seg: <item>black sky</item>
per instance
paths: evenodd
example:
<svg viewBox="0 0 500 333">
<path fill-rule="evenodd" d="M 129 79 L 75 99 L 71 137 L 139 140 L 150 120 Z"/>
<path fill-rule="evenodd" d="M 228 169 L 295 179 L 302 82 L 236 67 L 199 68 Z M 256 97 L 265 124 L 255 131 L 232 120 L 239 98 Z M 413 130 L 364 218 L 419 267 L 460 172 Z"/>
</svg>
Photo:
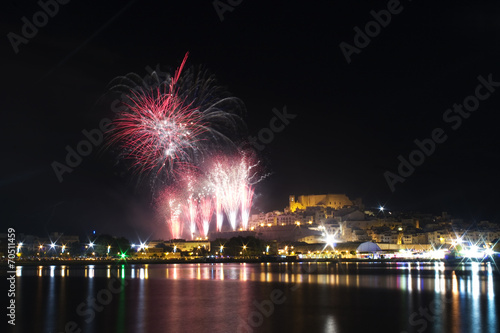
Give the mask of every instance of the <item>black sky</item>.
<svg viewBox="0 0 500 333">
<path fill-rule="evenodd" d="M 125 235 L 143 235 L 163 228 L 154 218 L 150 198 L 130 176 L 118 174 L 108 153 L 97 148 L 60 184 L 50 165 L 54 161 L 64 162 L 66 145 L 73 147 L 84 138 L 81 131 L 97 128 L 100 120 L 111 115 L 100 98 L 108 92 L 108 84 L 113 78 L 133 72 L 146 76 L 146 66 L 177 67 L 186 52 L 190 52 L 189 65 L 203 64 L 218 76 L 219 83 L 244 102 L 247 109 L 246 121 L 251 135 L 268 126 L 275 107 L 280 110 L 286 105 L 288 112 L 298 115 L 262 152 L 262 159 L 271 175 L 257 187 L 256 210 L 284 209 L 290 194 L 345 193 L 351 197 L 361 197 L 369 208 L 384 204 L 390 209 L 433 212 L 447 211 L 468 220 L 498 221 L 498 162 L 500 91 L 493 93 L 455 132 L 443 120 L 443 112 L 474 92 L 480 75 L 500 82 L 500 4 L 496 1 L 401 1 L 402 11 L 392 17 L 391 22 L 348 64 L 339 47 L 342 41 L 353 45 L 354 27 L 363 27 L 373 19 L 369 11 L 386 9 L 389 1 L 243 1 L 220 20 L 211 1 L 110 1 L 93 3 L 73 1 L 60 6 L 59 12 L 15 53 L 7 36 L 9 32 L 21 34 L 23 15 L 30 20 L 41 7 L 34 1 L 6 1 L 2 13 L 2 147 L 1 198 L 3 227 L 16 226 L 20 232 L 37 233 L 56 230 L 83 233 L 93 229 Z M 398 155 L 408 156 L 416 147 L 413 141 L 430 137 L 431 130 L 444 128 L 448 137 L 404 183 L 398 183 L 392 193 L 384 178 L 384 171 L 398 172 Z"/>
</svg>

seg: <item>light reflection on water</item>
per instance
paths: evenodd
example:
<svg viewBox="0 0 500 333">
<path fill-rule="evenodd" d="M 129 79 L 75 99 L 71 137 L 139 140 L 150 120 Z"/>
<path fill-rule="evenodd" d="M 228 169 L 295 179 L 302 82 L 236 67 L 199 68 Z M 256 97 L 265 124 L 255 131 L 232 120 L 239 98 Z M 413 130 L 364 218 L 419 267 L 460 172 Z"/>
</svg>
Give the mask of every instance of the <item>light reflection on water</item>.
<svg viewBox="0 0 500 333">
<path fill-rule="evenodd" d="M 493 287 L 495 276 L 491 263 L 483 263 L 473 262 L 466 266 L 460 265 L 456 271 L 442 263 L 432 263 L 433 273 L 429 274 L 431 265 L 424 266 L 420 263 L 398 263 L 394 266 L 379 268 L 381 271 L 394 269 L 403 270 L 404 274 L 386 274 L 382 272 L 383 278 L 370 272 L 374 268 L 367 265 L 363 267 L 364 272 L 357 263 L 355 271 L 345 270 L 340 266 L 331 265 L 328 268 L 327 263 L 319 263 L 312 267 L 310 263 L 289 263 L 275 264 L 263 263 L 259 264 L 235 263 L 146 265 L 123 265 L 111 266 L 87 265 L 82 267 L 60 266 L 39 266 L 35 268 L 29 267 L 17 266 L 16 273 L 18 277 L 31 275 L 57 277 L 80 276 L 91 279 L 96 277 L 138 279 L 142 280 L 146 279 L 193 280 L 230 280 L 268 282 L 277 282 L 289 284 L 303 283 L 348 286 L 363 288 L 376 288 L 395 289 L 410 291 L 427 291 L 431 290 L 438 294 L 449 292 L 456 294 L 466 294 L 476 298 L 482 295 L 487 295 L 489 299 L 493 299 L 496 295 Z"/>
<path fill-rule="evenodd" d="M 135 281 L 134 289 L 127 289 L 117 296 L 119 300 L 116 321 L 117 325 L 125 325 L 126 311 L 131 305 L 124 300 L 135 294 L 133 327 L 136 332 L 143 331 L 145 323 L 151 321 L 150 316 L 152 295 L 165 291 L 152 289 L 163 281 L 178 283 L 179 288 L 170 288 L 166 300 L 183 301 L 186 292 L 198 296 L 198 285 L 204 281 L 220 286 L 236 288 L 247 311 L 251 311 L 256 295 L 247 286 L 252 282 L 262 283 L 284 289 L 297 286 L 303 290 L 313 290 L 313 300 L 322 304 L 328 304 L 327 290 L 338 290 L 337 287 L 376 292 L 397 292 L 401 299 L 392 298 L 402 308 L 404 329 L 417 329 L 421 327 L 409 327 L 407 318 L 421 308 L 439 309 L 443 315 L 436 315 L 433 324 L 436 332 L 441 328 L 453 331 L 472 331 L 484 324 L 493 332 L 498 331 L 496 292 L 499 281 L 495 266 L 489 263 L 465 263 L 454 266 L 440 262 L 432 263 L 408 263 L 393 264 L 345 263 L 229 263 L 140 265 L 136 264 L 67 266 L 16 266 L 17 279 L 35 278 L 44 285 L 36 288 L 37 293 L 44 289 L 43 303 L 41 316 L 45 327 L 57 325 L 57 316 L 66 311 L 64 305 L 68 296 L 64 284 L 68 279 L 80 278 L 84 283 L 84 295 L 96 295 L 102 288 L 103 281 L 122 280 Z M 347 325 L 336 312 L 321 314 L 321 330 L 325 332 L 338 332 L 340 326 Z M 169 318 L 182 318 L 187 310 L 179 305 L 170 307 Z M 312 304 L 307 293 L 296 292 L 292 296 L 321 311 L 320 305 Z M 222 299 L 214 298 L 210 306 L 224 307 Z M 83 331 L 92 332 L 98 326 L 92 321 Z M 182 332 L 182 321 L 174 321 L 175 328 Z M 200 291 L 211 296 L 210 288 Z M 350 306 L 360 306 L 351 301 Z M 422 302 L 421 295 L 428 295 Z M 256 298 L 260 302 L 266 298 Z M 84 301 L 87 296 L 80 296 Z M 378 302 L 372 297 L 371 302 Z"/>
</svg>

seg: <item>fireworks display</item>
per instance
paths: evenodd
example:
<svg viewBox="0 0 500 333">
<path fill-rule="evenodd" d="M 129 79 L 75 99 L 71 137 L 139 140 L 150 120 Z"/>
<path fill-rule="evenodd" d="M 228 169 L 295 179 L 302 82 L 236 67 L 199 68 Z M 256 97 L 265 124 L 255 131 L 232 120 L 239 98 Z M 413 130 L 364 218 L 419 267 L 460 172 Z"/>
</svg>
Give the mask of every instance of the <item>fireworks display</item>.
<svg viewBox="0 0 500 333">
<path fill-rule="evenodd" d="M 110 143 L 121 150 L 120 158 L 131 161 L 131 168 L 141 174 L 147 174 L 153 177 L 153 183 L 160 187 L 157 203 L 158 212 L 168 226 L 172 238 L 190 237 L 207 237 L 211 228 L 222 231 L 225 216 L 231 229 L 241 228 L 247 231 L 254 191 L 254 185 L 257 181 L 257 161 L 253 152 L 237 149 L 234 140 L 243 134 L 241 112 L 244 108 L 240 100 L 230 96 L 216 85 L 214 76 L 203 70 L 191 68 L 183 72 L 187 59 L 187 54 L 173 76 L 167 73 L 163 75 L 152 74 L 148 80 L 141 80 L 133 75 L 121 78 L 120 88 L 126 90 L 126 109 L 117 116 L 113 123 L 114 127 L 110 134 Z"/>
<path fill-rule="evenodd" d="M 221 232 L 225 215 L 231 230 L 248 230 L 248 224 L 254 191 L 254 184 L 260 180 L 257 169 L 258 163 L 254 161 L 250 154 L 241 151 L 234 155 L 218 155 L 209 163 L 205 173 L 201 172 L 197 173 L 190 172 L 184 175 L 183 181 L 178 182 L 178 187 L 170 186 L 164 191 L 159 206 L 170 229 L 172 237 L 176 238 L 183 235 L 193 239 L 199 237 L 204 238 L 208 236 L 212 222 L 215 221 L 214 229 Z"/>
</svg>

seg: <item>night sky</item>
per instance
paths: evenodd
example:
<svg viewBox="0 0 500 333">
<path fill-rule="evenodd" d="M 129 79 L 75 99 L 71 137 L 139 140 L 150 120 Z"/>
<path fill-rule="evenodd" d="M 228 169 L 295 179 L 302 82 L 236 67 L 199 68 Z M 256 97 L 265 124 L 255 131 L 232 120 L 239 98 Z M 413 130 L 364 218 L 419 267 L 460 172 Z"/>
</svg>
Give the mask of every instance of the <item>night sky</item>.
<svg viewBox="0 0 500 333">
<path fill-rule="evenodd" d="M 75 147 L 84 137 L 81 130 L 98 128 L 101 119 L 112 116 L 107 95 L 111 79 L 133 72 L 145 77 L 147 67 L 176 68 L 189 50 L 188 65 L 203 65 L 216 75 L 220 84 L 245 103 L 248 131 L 250 136 L 269 126 L 275 108 L 297 116 L 260 152 L 262 162 L 270 176 L 257 186 L 255 212 L 285 208 L 289 194 L 345 193 L 352 198 L 361 197 L 368 208 L 385 205 L 388 209 L 439 213 L 445 211 L 468 220 L 498 221 L 499 153 L 500 88 L 479 89 L 483 95 L 490 92 L 477 109 L 459 123 L 442 119 L 448 109 L 474 95 L 481 77 L 500 83 L 500 3 L 496 1 L 438 1 L 422 0 L 370 1 L 232 1 L 231 11 L 222 9 L 227 0 L 219 1 L 219 15 L 211 1 L 115 1 L 95 2 L 73 1 L 59 5 L 58 11 L 34 35 L 13 47 L 8 34 L 22 36 L 23 16 L 31 22 L 41 7 L 33 1 L 5 1 L 1 14 L 2 48 L 2 112 L 1 217 L 3 229 L 13 225 L 20 232 L 41 234 L 53 231 L 84 234 L 93 230 L 131 237 L 165 237 L 165 226 L 155 219 L 151 196 L 134 177 L 115 168 L 112 155 L 100 145 L 59 182 L 51 166 L 54 161 L 65 162 L 66 146 Z M 398 174 L 399 154 L 406 158 L 417 148 L 413 140 L 429 139 L 436 128 L 441 128 L 447 137 L 403 183 L 396 183 L 392 192 L 384 176 L 386 170 Z M 388 24 L 379 31 L 372 30 L 370 41 L 350 54 L 349 64 L 339 45 L 343 42 L 355 47 L 355 26 L 364 31 L 367 23 L 374 20 L 371 11 L 387 10 L 388 6 L 394 11 Z"/>
</svg>

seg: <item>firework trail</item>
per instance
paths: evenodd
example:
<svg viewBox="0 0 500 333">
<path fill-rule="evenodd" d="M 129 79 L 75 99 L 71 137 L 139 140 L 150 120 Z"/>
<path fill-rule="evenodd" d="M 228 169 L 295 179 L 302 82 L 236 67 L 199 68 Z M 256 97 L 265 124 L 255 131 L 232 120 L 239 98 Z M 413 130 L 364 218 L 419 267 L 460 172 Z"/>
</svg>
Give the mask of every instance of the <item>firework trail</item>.
<svg viewBox="0 0 500 333">
<path fill-rule="evenodd" d="M 238 167 L 239 189 L 239 195 L 241 207 L 241 221 L 243 230 L 248 230 L 248 223 L 253 199 L 254 189 L 253 185 L 260 180 L 257 175 L 257 169 L 258 163 L 254 162 L 255 156 L 248 151 L 241 151 L 240 154 Z"/>
<path fill-rule="evenodd" d="M 244 186 L 241 186 L 241 189 L 242 193 L 240 194 L 241 200 L 241 218 L 242 226 L 243 230 L 248 230 L 248 225 L 252 203 L 253 198 L 254 190 L 253 186 L 248 184 Z"/>
<path fill-rule="evenodd" d="M 181 77 L 179 81 L 179 93 L 182 98 L 190 102 L 190 105 L 203 113 L 203 119 L 210 127 L 206 132 L 206 136 L 210 138 L 204 142 L 206 149 L 219 151 L 224 147 L 236 148 L 234 144 L 234 138 L 241 138 L 241 129 L 247 128 L 241 116 L 245 113 L 245 107 L 242 101 L 238 98 L 232 96 L 220 86 L 217 83 L 216 77 L 200 66 L 199 68 L 191 67 Z"/>
<path fill-rule="evenodd" d="M 238 192 L 239 180 L 236 173 L 231 170 L 234 166 L 231 161 L 226 155 L 217 157 L 211 170 L 210 171 L 210 176 L 217 198 L 227 217 L 231 226 L 232 230 L 236 230 L 236 220 L 239 207 L 239 197 Z"/>
<path fill-rule="evenodd" d="M 222 204 L 222 193 L 218 190 L 216 190 L 215 195 L 215 204 L 216 224 L 216 231 L 220 232 L 221 230 L 222 232 L 222 227 L 224 218 Z"/>
<path fill-rule="evenodd" d="M 186 197 L 185 202 L 185 213 L 187 220 L 189 224 L 189 228 L 190 234 L 193 240 L 196 232 L 196 226 L 198 219 L 198 202 L 195 197 L 195 189 L 197 178 L 194 173 L 188 173 L 184 175 L 185 181 L 185 193 Z"/>
<path fill-rule="evenodd" d="M 187 201 L 184 207 L 185 207 L 185 213 L 187 217 L 187 221 L 189 225 L 189 229 L 191 238 L 194 239 L 196 231 L 196 226 L 198 218 L 197 214 L 198 212 L 198 202 L 191 196 L 187 198 Z"/>
<path fill-rule="evenodd" d="M 168 201 L 169 207 L 169 208 L 171 212 L 169 223 L 172 236 L 173 239 L 177 239 L 181 238 L 182 233 L 183 229 L 182 227 L 182 223 L 180 220 L 181 211 L 180 204 L 176 199 L 172 199 Z"/>
<path fill-rule="evenodd" d="M 203 237 L 207 237 L 208 235 L 210 225 L 210 221 L 211 221 L 214 209 L 214 206 L 210 197 L 204 196 L 200 199 L 199 206 L 200 211 L 199 216 L 200 223 L 199 228 L 199 229 L 202 234 Z"/>
<path fill-rule="evenodd" d="M 159 211 L 166 223 L 169 229 L 172 239 L 177 239 L 181 238 L 183 230 L 183 224 L 181 220 L 181 215 L 182 211 L 181 200 L 179 200 L 178 190 L 172 186 L 165 189 L 158 201 L 157 206 Z"/>
</svg>

